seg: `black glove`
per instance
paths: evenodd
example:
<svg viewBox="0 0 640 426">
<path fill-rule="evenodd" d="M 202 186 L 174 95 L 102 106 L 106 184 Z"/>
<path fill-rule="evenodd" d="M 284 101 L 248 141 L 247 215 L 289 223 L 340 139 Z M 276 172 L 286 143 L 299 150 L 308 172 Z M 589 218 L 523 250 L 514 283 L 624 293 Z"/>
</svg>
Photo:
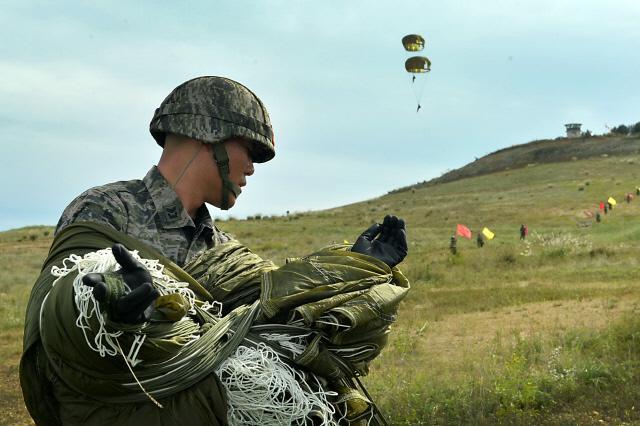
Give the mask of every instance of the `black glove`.
<svg viewBox="0 0 640 426">
<path fill-rule="evenodd" d="M 376 258 L 384 262 L 391 267 L 400 263 L 406 256 L 408 251 L 405 224 L 404 220 L 391 215 L 386 215 L 382 224 L 375 224 L 365 231 L 356 241 L 351 250 L 351 251 L 371 256 Z"/>
<path fill-rule="evenodd" d="M 110 321 L 132 324 L 142 323 L 147 320 L 149 316 L 144 312 L 159 295 L 159 291 L 152 286 L 152 278 L 148 270 L 130 254 L 128 250 L 121 244 L 115 244 L 112 248 L 112 252 L 117 262 L 121 265 L 121 269 L 112 274 L 92 273 L 83 276 L 83 284 L 93 287 L 93 294 L 95 299 L 106 307 Z M 121 284 L 122 282 L 126 283 L 131 290 L 127 291 Z M 116 281 L 111 277 L 116 276 Z"/>
</svg>

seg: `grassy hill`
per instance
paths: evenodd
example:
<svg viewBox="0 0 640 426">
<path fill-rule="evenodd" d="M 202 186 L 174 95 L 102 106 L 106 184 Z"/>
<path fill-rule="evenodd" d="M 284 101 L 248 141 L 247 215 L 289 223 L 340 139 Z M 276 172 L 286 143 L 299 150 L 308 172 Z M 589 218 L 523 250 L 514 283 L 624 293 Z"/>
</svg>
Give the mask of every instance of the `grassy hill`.
<svg viewBox="0 0 640 426">
<path fill-rule="evenodd" d="M 448 172 L 437 178 L 425 183 L 431 185 L 439 183 L 451 182 L 459 179 L 477 176 L 541 164 L 545 164 L 570 161 L 589 158 L 640 154 L 640 136 L 636 135 L 632 137 L 615 135 L 608 135 L 572 139 L 560 138 L 552 140 L 540 140 L 504 148 L 480 158 L 460 168 Z M 407 190 L 413 187 L 406 187 L 397 191 Z"/>
<path fill-rule="evenodd" d="M 640 396 L 640 298 L 638 274 L 640 239 L 640 198 L 626 204 L 623 196 L 640 185 L 640 156 L 636 151 L 617 154 L 600 155 L 563 162 L 521 161 L 512 156 L 510 169 L 454 180 L 408 188 L 375 199 L 323 211 L 256 220 L 231 220 L 218 223 L 221 228 L 230 232 L 262 256 L 283 264 L 285 258 L 301 255 L 332 242 L 353 241 L 371 222 L 380 220 L 388 212 L 406 218 L 411 252 L 401 268 L 412 282 L 412 290 L 402 306 L 387 349 L 374 364 L 365 382 L 392 424 L 630 424 L 640 424 L 637 403 Z M 24 310 L 29 292 L 51 240 L 51 228 L 42 227 L 0 232 L 0 333 L 3 363 L 0 411 L 10 424 L 28 423 L 19 392 L 17 373 Z M 457 256 L 450 255 L 447 244 L 458 222 L 476 231 L 487 225 L 497 236 L 480 250 L 473 241 L 459 240 Z M 599 224 L 593 218 L 598 202 L 611 196 L 620 202 Z M 495 170 L 501 170 L 497 158 L 517 149 L 533 151 L 548 144 L 539 142 L 495 152 Z M 526 222 L 532 234 L 523 243 L 518 237 L 518 227 Z M 597 143 L 598 138 L 570 143 Z"/>
</svg>

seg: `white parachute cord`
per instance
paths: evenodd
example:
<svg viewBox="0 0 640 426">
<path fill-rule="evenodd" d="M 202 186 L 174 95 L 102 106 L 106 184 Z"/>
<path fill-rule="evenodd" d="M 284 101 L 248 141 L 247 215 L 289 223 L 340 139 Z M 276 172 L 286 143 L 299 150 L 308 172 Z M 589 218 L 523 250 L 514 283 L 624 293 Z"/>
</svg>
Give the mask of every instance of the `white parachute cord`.
<svg viewBox="0 0 640 426">
<path fill-rule="evenodd" d="M 337 328 L 335 329 L 341 328 L 350 329 L 351 325 L 341 324 L 334 315 L 330 314 L 325 314 L 327 315 L 324 315 L 319 319 L 314 322 L 317 324 L 322 324 L 331 326 Z"/>
<path fill-rule="evenodd" d="M 200 308 L 201 309 L 208 312 L 210 314 L 218 319 L 222 319 L 222 313 L 223 305 L 220 301 L 215 301 L 211 302 L 207 301 L 202 304 Z"/>
<path fill-rule="evenodd" d="M 100 309 L 100 305 L 93 295 L 93 288 L 83 284 L 82 278 L 89 273 L 98 273 L 115 272 L 121 268 L 113 256 L 110 247 L 80 256 L 73 254 L 63 260 L 61 267 L 53 266 L 50 273 L 57 278 L 52 285 L 56 284 L 62 277 L 77 271 L 77 275 L 73 282 L 74 300 L 78 313 L 75 325 L 82 330 L 87 346 L 102 356 L 114 356 L 119 353 L 117 338 L 123 334 L 121 330 L 107 331 L 106 321 Z M 195 294 L 188 287 L 187 283 L 177 281 L 164 274 L 164 266 L 157 260 L 140 258 L 138 251 L 131 251 L 132 256 L 142 264 L 149 272 L 153 279 L 153 285 L 161 295 L 180 293 L 189 303 L 189 313 L 195 313 Z M 125 358 L 134 367 L 142 361 L 137 357 L 144 342 L 146 335 L 142 334 L 135 334 L 129 351 Z M 93 329 L 89 321 L 92 317 L 96 319 L 98 330 Z M 93 342 L 90 338 L 89 333 L 94 334 Z M 192 339 L 196 340 L 197 336 Z"/>
<path fill-rule="evenodd" d="M 421 101 L 427 78 L 426 79 L 426 73 L 417 76 L 415 80 L 412 83 L 412 89 L 417 105 L 421 105 Z M 417 80 L 417 85 L 416 83 Z"/>
<path fill-rule="evenodd" d="M 93 289 L 83 284 L 82 279 L 86 274 L 96 272 L 106 272 L 115 269 L 117 263 L 111 254 L 110 248 L 88 253 L 83 257 L 72 254 L 62 262 L 62 267 L 53 266 L 50 273 L 57 278 L 51 285 L 55 285 L 61 278 L 76 270 L 78 274 L 73 281 L 74 300 L 78 313 L 75 324 L 82 330 L 87 346 L 104 357 L 107 355 L 114 356 L 118 354 L 116 338 L 122 335 L 121 331 L 108 332 L 105 326 L 106 321 L 99 308 L 99 304 L 93 297 Z M 94 316 L 98 325 L 98 330 L 92 330 L 89 320 Z M 93 341 L 89 338 L 88 331 L 94 331 Z"/>
<path fill-rule="evenodd" d="M 271 342 L 275 342 L 276 343 L 283 348 L 288 350 L 293 354 L 297 356 L 301 355 L 305 350 L 307 346 L 306 338 L 312 335 L 311 333 L 307 333 L 303 335 L 292 336 L 288 334 L 282 333 L 260 333 L 259 336 Z"/>
<path fill-rule="evenodd" d="M 177 281 L 164 273 L 164 266 L 156 259 L 145 259 L 140 257 L 137 250 L 130 252 L 136 260 L 138 260 L 149 272 L 153 279 L 153 285 L 159 291 L 160 295 L 164 295 L 177 293 L 183 296 L 188 302 L 190 307 L 188 313 L 195 314 L 195 294 L 192 290 L 188 288 L 188 283 Z"/>
<path fill-rule="evenodd" d="M 152 402 L 161 409 L 164 408 L 162 404 L 155 399 L 143 386 L 140 382 L 132 368 L 129 362 L 129 357 L 124 355 L 124 353 L 119 343 L 116 338 L 117 347 L 118 345 L 119 352 L 123 357 L 126 365 L 133 377 L 136 382 L 140 388 L 151 401 Z"/>
<path fill-rule="evenodd" d="M 338 424 L 342 424 L 343 421 L 347 420 L 348 410 L 348 405 L 346 401 L 343 402 L 344 406 L 344 410 L 342 415 L 337 421 Z"/>
<path fill-rule="evenodd" d="M 315 385 L 319 390 L 315 392 L 311 391 L 304 374 L 292 368 L 279 358 L 277 353 L 266 344 L 261 343 L 255 348 L 239 346 L 234 354 L 225 360 L 216 371 L 226 391 L 228 402 L 228 420 L 230 425 L 254 425 L 258 426 L 271 425 L 306 425 L 312 422 L 311 415 L 320 415 L 322 425 L 338 425 L 333 419 L 335 410 L 328 400 L 327 396 L 335 396 L 334 392 L 324 391 L 318 381 Z"/>
</svg>

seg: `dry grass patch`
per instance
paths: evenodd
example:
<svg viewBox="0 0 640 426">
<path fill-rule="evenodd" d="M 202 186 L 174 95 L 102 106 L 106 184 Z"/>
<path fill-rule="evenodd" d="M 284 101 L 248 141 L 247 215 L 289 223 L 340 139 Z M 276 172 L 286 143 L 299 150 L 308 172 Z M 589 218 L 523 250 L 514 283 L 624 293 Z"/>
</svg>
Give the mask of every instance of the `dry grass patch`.
<svg viewBox="0 0 640 426">
<path fill-rule="evenodd" d="M 621 298 L 598 298 L 586 301 L 568 300 L 557 302 L 549 302 L 531 303 L 499 309 L 489 312 L 478 312 L 449 315 L 438 321 L 431 322 L 415 347 L 416 352 L 432 363 L 441 363 L 453 368 L 469 357 L 480 357 L 491 353 L 491 346 L 496 344 L 498 339 L 503 343 L 512 343 L 517 338 L 523 339 L 541 335 L 552 335 L 576 328 L 589 328 L 593 330 L 601 330 L 627 313 L 640 312 L 640 295 L 628 295 Z"/>
</svg>

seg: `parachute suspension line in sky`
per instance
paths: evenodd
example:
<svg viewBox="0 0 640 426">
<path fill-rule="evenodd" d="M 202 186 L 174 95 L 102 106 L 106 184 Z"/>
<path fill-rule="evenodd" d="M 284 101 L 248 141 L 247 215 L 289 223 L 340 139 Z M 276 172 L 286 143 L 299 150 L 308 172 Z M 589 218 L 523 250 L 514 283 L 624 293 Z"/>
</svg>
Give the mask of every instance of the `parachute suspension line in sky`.
<svg viewBox="0 0 640 426">
<path fill-rule="evenodd" d="M 430 71 L 431 61 L 425 56 L 412 56 L 405 61 L 405 68 L 408 73 L 412 74 L 411 82 L 417 106 L 416 113 L 420 110 L 421 106 L 420 103 L 426 80 L 424 73 L 425 74 Z M 410 34 L 402 37 L 402 42 L 403 46 L 407 52 L 415 52 L 423 50 L 425 46 L 425 41 L 422 36 L 415 34 Z"/>
<path fill-rule="evenodd" d="M 430 71 L 431 62 L 428 58 L 421 56 L 415 56 L 407 59 L 405 63 L 405 68 L 407 72 L 412 74 L 412 90 L 416 100 L 417 108 L 416 113 L 421 108 L 420 103 L 426 82 L 425 74 Z"/>
<path fill-rule="evenodd" d="M 414 95 L 417 107 L 416 112 L 420 111 L 421 106 L 420 104 L 425 85 L 426 85 L 426 78 L 420 77 L 422 78 L 417 78 L 413 75 L 412 86 L 412 91 Z"/>
</svg>

